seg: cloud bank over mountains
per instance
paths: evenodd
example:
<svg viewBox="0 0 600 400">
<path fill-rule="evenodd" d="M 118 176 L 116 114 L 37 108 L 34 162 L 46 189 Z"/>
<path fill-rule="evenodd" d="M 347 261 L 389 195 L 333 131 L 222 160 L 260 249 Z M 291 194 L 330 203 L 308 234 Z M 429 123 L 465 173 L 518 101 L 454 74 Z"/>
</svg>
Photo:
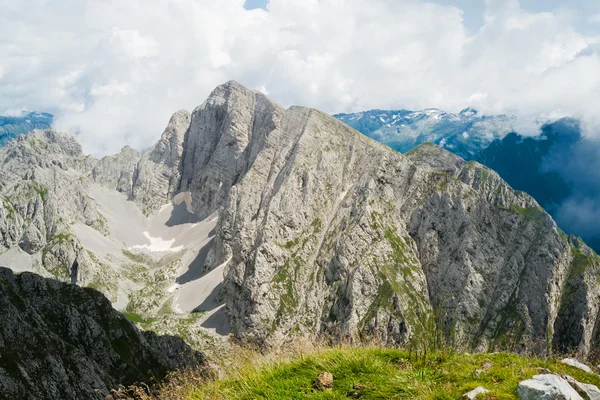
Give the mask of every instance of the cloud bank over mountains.
<svg viewBox="0 0 600 400">
<path fill-rule="evenodd" d="M 215 86 L 232 78 L 264 92 L 283 105 L 300 104 L 332 112 L 350 112 L 374 108 L 413 109 L 435 107 L 454 112 L 470 105 L 485 113 L 518 114 L 520 123 L 515 128 L 526 134 L 537 132 L 536 121 L 565 116 L 583 117 L 588 132 L 594 133 L 599 125 L 597 106 L 600 102 L 600 33 L 594 37 L 577 31 L 577 14 L 564 9 L 555 12 L 527 13 L 516 0 L 487 0 L 483 27 L 472 34 L 465 27 L 460 8 L 418 1 L 374 0 L 271 0 L 266 9 L 245 10 L 243 0 L 133 0 L 125 2 L 114 0 L 40 0 L 16 1 L 0 0 L 0 113 L 24 109 L 54 112 L 58 129 L 78 133 L 85 151 L 98 155 L 115 152 L 125 144 L 144 149 L 158 137 L 174 110 L 198 106 Z"/>
</svg>

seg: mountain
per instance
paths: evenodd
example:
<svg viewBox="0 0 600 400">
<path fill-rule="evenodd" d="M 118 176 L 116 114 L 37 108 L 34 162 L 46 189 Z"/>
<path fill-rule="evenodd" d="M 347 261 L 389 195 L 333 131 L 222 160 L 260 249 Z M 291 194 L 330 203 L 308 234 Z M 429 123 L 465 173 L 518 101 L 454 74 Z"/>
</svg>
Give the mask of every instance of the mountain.
<svg viewBox="0 0 600 400">
<path fill-rule="evenodd" d="M 232 333 L 240 340 L 266 347 L 297 336 L 356 341 L 377 341 L 390 344 L 420 343 L 440 335 L 459 346 L 475 349 L 512 349 L 542 354 L 554 349 L 591 355 L 599 339 L 596 327 L 600 306 L 599 257 L 582 242 L 566 236 L 531 196 L 511 188 L 495 172 L 475 162 L 469 162 L 431 143 L 422 144 L 404 155 L 374 141 L 325 113 L 302 107 L 283 108 L 260 93 L 230 81 L 216 88 L 205 102 L 190 113 L 180 111 L 173 116 L 158 143 L 142 155 L 129 148 L 100 160 L 84 155 L 73 137 L 48 130 L 14 140 L 0 151 L 0 233 L 2 237 L 0 263 L 101 290 L 117 308 L 136 316 L 142 325 L 175 331 L 198 346 L 215 347 L 205 342 Z"/>
<path fill-rule="evenodd" d="M 497 172 L 516 189 L 526 191 L 539 201 L 546 209 L 551 210 L 569 196 L 569 188 L 567 184 L 557 171 L 545 171 L 541 168 L 545 158 L 554 146 L 560 146 L 562 151 L 567 152 L 580 138 L 578 132 L 572 135 L 564 136 L 556 132 L 557 124 L 550 124 L 543 127 L 541 136 L 533 137 L 524 137 L 514 132 L 509 134 L 502 139 L 492 142 L 489 147 L 485 149 L 475 157 L 475 160 L 493 169 Z"/>
<path fill-rule="evenodd" d="M 362 133 L 400 152 L 404 153 L 425 142 L 432 142 L 466 159 L 470 159 L 488 146 L 493 140 L 503 138 L 507 133 L 511 132 L 513 119 L 503 115 L 490 116 L 482 115 L 472 108 L 467 108 L 456 114 L 449 113 L 433 108 L 420 111 L 396 110 L 372 110 L 350 114 L 337 114 L 333 116 Z"/>
<path fill-rule="evenodd" d="M 474 158 L 479 162 L 495 170 L 515 189 L 527 191 L 552 215 L 567 232 L 578 235 L 585 239 L 596 251 L 600 251 L 600 228 L 596 222 L 600 208 L 600 176 L 599 169 L 600 141 L 583 136 L 580 121 L 570 118 L 563 118 L 542 126 L 540 135 L 533 137 L 525 137 L 513 132 L 502 139 L 496 140 Z"/>
<path fill-rule="evenodd" d="M 595 173 L 600 167 L 597 161 L 600 157 L 600 141 L 582 135 L 580 121 L 570 118 L 564 118 L 544 124 L 538 136 L 523 136 L 511 130 L 511 120 L 504 116 L 480 116 L 474 109 L 468 108 L 457 114 L 450 114 L 434 109 L 429 109 L 419 112 L 374 110 L 353 114 L 337 114 L 337 118 L 370 137 L 404 154 L 425 141 L 433 142 L 468 160 L 474 160 L 498 172 L 503 179 L 514 188 L 531 194 L 542 207 L 547 210 L 568 233 L 580 236 L 596 250 L 600 252 L 600 227 L 595 222 L 600 216 L 600 175 Z"/>
<path fill-rule="evenodd" d="M 0 147 L 3 147 L 9 141 L 20 136 L 28 133 L 36 129 L 48 129 L 51 127 L 53 119 L 53 115 L 47 113 L 27 112 L 22 112 L 21 116 L 0 116 Z"/>
<path fill-rule="evenodd" d="M 119 154 L 98 159 L 83 154 L 80 146 L 72 136 L 49 130 L 35 132 L 12 141 L 0 150 L 0 264 L 18 271 L 30 271 L 42 276 L 97 289 L 107 296 L 117 309 L 144 316 L 147 321 L 170 316 L 174 318 L 158 327 L 174 326 L 170 332 L 190 330 L 189 339 L 194 344 L 196 339 L 205 342 L 215 336 L 227 333 L 226 320 L 220 319 L 219 304 L 213 303 L 211 296 L 195 315 L 188 314 L 202 304 L 221 280 L 212 275 L 204 276 L 205 259 L 213 239 L 214 219 L 200 220 L 188 211 L 185 193 L 175 198 L 168 197 L 171 171 L 177 174 L 182 148 L 162 146 L 177 141 L 185 132 L 177 128 L 180 114 L 176 114 L 155 147 L 142 155 L 126 146 Z M 180 276 L 193 277 L 193 282 L 175 293 L 176 281 Z M 192 296 L 191 300 L 176 302 L 175 295 Z M 198 285 L 208 293 L 198 294 Z M 176 165 L 168 164 L 174 157 Z"/>
<path fill-rule="evenodd" d="M 205 358 L 176 337 L 159 336 L 149 331 L 141 332 L 121 314 L 114 310 L 108 300 L 100 293 L 92 289 L 81 288 L 29 273 L 16 275 L 6 268 L 0 268 L 0 397 L 15 399 L 65 400 L 72 399 L 104 399 L 111 395 L 111 390 L 137 383 L 156 384 L 173 371 L 189 368 L 206 368 Z"/>
</svg>

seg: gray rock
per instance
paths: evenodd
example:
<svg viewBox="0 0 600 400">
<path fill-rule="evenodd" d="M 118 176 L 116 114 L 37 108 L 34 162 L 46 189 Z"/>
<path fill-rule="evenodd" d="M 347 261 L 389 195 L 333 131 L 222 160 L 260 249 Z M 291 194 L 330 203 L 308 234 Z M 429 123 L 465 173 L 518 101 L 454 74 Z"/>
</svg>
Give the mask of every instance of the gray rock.
<svg viewBox="0 0 600 400">
<path fill-rule="evenodd" d="M 588 366 L 586 364 L 582 363 L 575 359 L 571 358 L 565 358 L 561 360 L 562 363 L 575 367 L 589 373 L 593 373 L 592 369 Z"/>
<path fill-rule="evenodd" d="M 114 310 L 108 300 L 97 291 L 66 284 L 29 273 L 15 275 L 8 269 L 0 268 L 0 397 L 15 399 L 103 399 L 121 385 L 127 386 L 138 382 L 155 383 L 172 371 L 189 368 L 201 369 L 206 367 L 206 361 L 200 353 L 194 351 L 179 338 L 171 337 L 160 337 L 152 332 L 141 332 L 121 314 Z"/>
<path fill-rule="evenodd" d="M 490 391 L 481 386 L 480 386 L 464 394 L 463 397 L 464 398 L 471 400 L 475 400 L 479 394 L 483 394 L 491 392 Z"/>
<path fill-rule="evenodd" d="M 544 374 L 542 375 L 536 375 L 531 379 L 519 383 L 517 393 L 520 399 L 525 400 L 584 400 L 570 385 L 566 380 L 557 375 L 549 374 Z"/>
<path fill-rule="evenodd" d="M 170 201 L 173 195 L 179 188 L 184 137 L 190 125 L 191 114 L 185 110 L 180 110 L 173 115 L 159 141 L 146 152 L 142 156 L 137 166 L 133 186 L 132 199 L 143 208 L 147 213 L 151 213 Z"/>
<path fill-rule="evenodd" d="M 436 315 L 449 340 L 481 349 L 495 348 L 530 349 L 540 353 L 547 350 L 548 331 L 556 338 L 565 333 L 567 328 L 551 333 L 558 314 L 580 306 L 561 301 L 563 286 L 574 258 L 570 243 L 561 236 L 554 222 L 529 195 L 512 190 L 497 174 L 476 163 L 468 163 L 436 146 L 425 144 L 404 156 L 378 144 L 323 113 L 295 106 L 283 112 L 265 112 L 261 96 L 231 82 L 217 89 L 193 116 L 189 133 L 190 143 L 184 150 L 182 188 L 192 193 L 194 212 L 203 215 L 221 206 L 215 249 L 216 265 L 229 261 L 223 292 L 234 333 L 262 343 L 295 334 L 356 338 L 376 338 L 397 345 L 422 338 Z M 264 134 L 256 134 L 257 120 L 270 122 L 259 126 Z M 224 167 L 223 159 L 236 160 Z"/>
<path fill-rule="evenodd" d="M 592 400 L 600 400 L 600 390 L 597 386 L 590 384 L 583 383 L 579 382 L 572 377 L 568 375 L 563 375 L 563 378 L 568 381 L 571 386 L 585 399 Z"/>
<path fill-rule="evenodd" d="M 99 160 L 92 171 L 92 177 L 95 182 L 107 187 L 129 195 L 132 193 L 135 170 L 140 157 L 139 152 L 126 145 L 119 154 L 105 157 Z"/>
<path fill-rule="evenodd" d="M 227 203 L 229 192 L 233 186 L 239 182 L 258 154 L 267 137 L 276 127 L 284 111 L 281 107 L 260 93 L 245 88 L 236 82 L 231 81 L 216 88 L 205 102 L 194 110 L 191 117 L 191 124 L 184 145 L 180 191 L 191 191 L 193 202 L 193 209 L 200 218 L 206 217 Z"/>
</svg>

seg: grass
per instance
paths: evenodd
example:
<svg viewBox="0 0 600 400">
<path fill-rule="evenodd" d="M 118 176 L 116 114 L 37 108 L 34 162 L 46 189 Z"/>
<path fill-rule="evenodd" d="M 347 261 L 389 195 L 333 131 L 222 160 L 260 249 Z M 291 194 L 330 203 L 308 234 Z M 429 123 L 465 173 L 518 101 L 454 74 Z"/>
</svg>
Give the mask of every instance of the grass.
<svg viewBox="0 0 600 400">
<path fill-rule="evenodd" d="M 130 251 L 123 249 L 121 253 L 132 261 L 136 263 L 149 265 L 153 267 L 156 263 L 154 259 L 147 255 L 142 253 L 134 253 Z"/>
<path fill-rule="evenodd" d="M 511 211 L 524 217 L 528 220 L 533 222 L 540 226 L 543 226 L 546 217 L 546 213 L 541 207 L 537 206 L 524 208 L 514 204 L 511 208 Z"/>
<path fill-rule="evenodd" d="M 582 382 L 600 385 L 600 377 L 563 364 L 554 360 L 543 360 L 523 357 L 510 353 L 478 354 L 459 354 L 452 352 L 431 353 L 426 360 L 411 358 L 406 350 L 374 348 L 340 348 L 314 349 L 285 356 L 261 356 L 246 354 L 242 351 L 225 371 L 225 378 L 206 381 L 179 378 L 177 385 L 167 384 L 160 396 L 161 399 L 211 400 L 230 399 L 244 400 L 257 399 L 273 400 L 280 399 L 458 399 L 465 393 L 480 385 L 491 391 L 481 399 L 517 399 L 516 390 L 519 382 L 540 373 L 539 367 L 558 373 L 567 373 Z M 312 383 L 317 374 L 323 371 L 331 372 L 334 377 L 334 389 L 327 391 L 319 391 L 312 388 Z M 177 394 L 171 393 L 175 385 Z"/>
<path fill-rule="evenodd" d="M 149 324 L 155 321 L 157 319 L 153 318 L 146 318 L 139 314 L 131 312 L 123 312 L 123 315 L 130 321 L 136 324 Z"/>
</svg>

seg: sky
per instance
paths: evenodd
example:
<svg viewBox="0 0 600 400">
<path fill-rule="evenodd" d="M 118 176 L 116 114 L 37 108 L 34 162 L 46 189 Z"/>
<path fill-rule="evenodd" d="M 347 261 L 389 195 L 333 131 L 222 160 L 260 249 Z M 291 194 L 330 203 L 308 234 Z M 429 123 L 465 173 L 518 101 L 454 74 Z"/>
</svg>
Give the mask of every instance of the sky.
<svg viewBox="0 0 600 400">
<path fill-rule="evenodd" d="M 0 0 L 0 114 L 14 114 L 26 109 L 55 113 L 57 129 L 77 134 L 86 152 L 97 156 L 116 152 L 126 144 L 143 150 L 158 140 L 172 113 L 183 108 L 191 110 L 200 105 L 217 85 L 232 79 L 263 92 L 284 106 L 295 104 L 317 108 L 330 113 L 359 111 L 369 109 L 420 109 L 434 106 L 455 113 L 468 105 L 488 114 L 504 113 L 518 116 L 516 129 L 525 134 L 535 134 L 541 122 L 568 115 L 583 119 L 586 135 L 600 135 L 600 2 L 596 0 L 559 1 L 555 0 L 275 0 L 216 0 Z"/>
</svg>

